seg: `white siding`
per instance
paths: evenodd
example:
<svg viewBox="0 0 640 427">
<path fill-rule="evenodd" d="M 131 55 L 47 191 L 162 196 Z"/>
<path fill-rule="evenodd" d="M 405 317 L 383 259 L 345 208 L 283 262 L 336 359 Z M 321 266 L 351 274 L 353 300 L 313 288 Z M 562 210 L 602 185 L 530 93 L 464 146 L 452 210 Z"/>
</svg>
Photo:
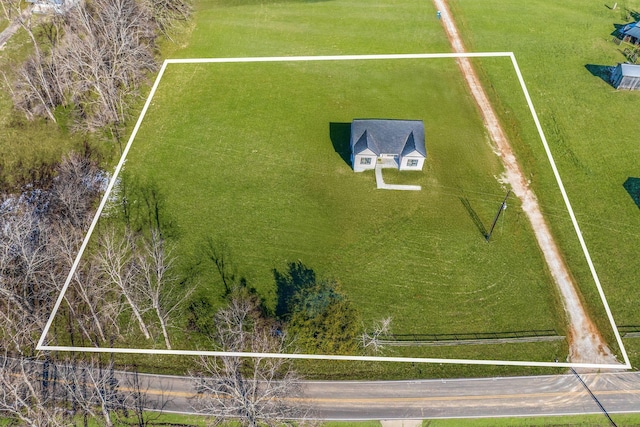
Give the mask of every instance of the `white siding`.
<svg viewBox="0 0 640 427">
<path fill-rule="evenodd" d="M 357 154 L 354 159 L 353 168 L 355 172 L 361 172 L 361 171 L 374 169 L 376 165 L 377 159 L 376 155 L 369 155 Z M 366 162 L 368 158 L 369 163 L 363 165 L 363 159 L 365 159 L 364 162 Z"/>
<path fill-rule="evenodd" d="M 424 164 L 425 158 L 420 156 L 421 157 L 415 156 L 405 156 L 401 158 L 400 166 L 399 169 L 402 170 L 415 170 L 419 171 L 422 170 Z M 409 166 L 409 161 L 415 161 L 413 162 L 414 164 L 417 159 L 417 164 L 414 166 Z"/>
</svg>

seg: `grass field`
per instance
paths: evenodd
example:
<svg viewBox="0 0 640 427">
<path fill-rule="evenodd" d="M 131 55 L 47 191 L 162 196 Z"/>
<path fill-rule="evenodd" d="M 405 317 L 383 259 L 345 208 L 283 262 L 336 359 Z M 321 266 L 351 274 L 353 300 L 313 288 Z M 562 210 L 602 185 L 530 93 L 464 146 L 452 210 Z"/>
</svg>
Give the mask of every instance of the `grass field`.
<svg viewBox="0 0 640 427">
<path fill-rule="evenodd" d="M 606 427 L 611 425 L 604 415 L 595 415 L 567 416 L 511 418 L 461 419 L 435 419 L 423 420 L 422 427 L 454 427 L 458 426 L 473 427 L 534 427 L 538 426 L 553 427 Z M 206 417 L 188 415 L 168 414 L 159 415 L 151 413 L 147 415 L 150 421 L 148 426 L 162 426 L 171 425 L 192 426 L 196 427 L 208 425 Z M 377 421 L 330 421 L 321 423 L 320 427 L 380 427 L 381 423 Z M 640 426 L 640 417 L 635 414 L 611 414 L 612 419 L 619 425 L 632 426 Z M 238 424 L 231 422 L 220 424 L 225 427 L 232 427 Z M 9 421 L 0 419 L 0 425 L 10 425 Z M 127 420 L 122 418 L 122 422 L 132 422 L 137 421 L 133 417 Z M 92 427 L 100 425 L 89 420 L 88 426 Z"/>
<path fill-rule="evenodd" d="M 636 92 L 619 92 L 589 70 L 597 66 L 609 66 L 625 60 L 620 47 L 611 42 L 614 25 L 633 21 L 628 12 L 640 9 L 639 1 L 626 1 L 616 10 L 610 10 L 604 2 L 587 4 L 577 1 L 557 3 L 536 1 L 520 4 L 495 1 L 479 2 L 468 0 L 456 0 L 451 2 L 470 48 L 477 50 L 511 50 L 515 52 L 559 168 L 615 318 L 619 325 L 640 325 L 637 307 L 640 296 L 637 290 L 637 281 L 640 265 L 637 261 L 640 213 L 623 187 L 626 178 L 640 175 L 637 159 L 638 147 L 634 137 L 635 122 L 628 118 L 640 95 Z M 595 287 L 575 241 L 573 230 L 565 222 L 552 220 L 551 224 L 588 305 L 603 331 L 611 336 L 599 304 Z M 540 172 L 547 167 L 545 158 L 538 146 L 515 135 L 519 157 L 529 159 L 524 165 L 533 178 L 532 182 L 548 218 L 566 215 L 557 193 L 550 190 L 555 184 L 550 177 Z M 640 341 L 628 338 L 625 342 L 634 364 L 638 363 Z M 521 125 L 512 120 L 512 125 L 517 128 Z M 488 76 L 495 72 L 486 67 Z"/>
<path fill-rule="evenodd" d="M 515 418 L 511 417 L 499 418 L 473 419 L 424 420 L 423 427 L 454 427 L 458 426 L 473 427 L 535 427 L 539 426 L 552 427 L 608 427 L 612 425 L 604 415 L 597 414 L 591 415 L 557 416 Z M 631 427 L 640 425 L 640 417 L 636 414 L 610 414 L 611 418 L 616 424 Z"/>
<path fill-rule="evenodd" d="M 178 231 L 181 259 L 194 263 L 200 255 L 208 236 L 228 246 L 239 272 L 274 305 L 275 299 L 272 269 L 284 270 L 286 262 L 300 259 L 323 277 L 337 279 L 362 311 L 365 323 L 390 314 L 395 320 L 395 334 L 494 332 L 537 329 L 562 329 L 562 317 L 556 306 L 553 290 L 527 222 L 514 199 L 489 245 L 485 242 L 469 211 L 480 216 L 487 228 L 505 192 L 498 180 L 502 168 L 486 139 L 482 125 L 452 59 L 317 63 L 170 65 L 128 158 L 127 171 L 138 182 L 150 183 L 163 195 L 167 212 Z M 418 118 L 426 121 L 429 157 L 424 173 L 389 174 L 390 181 L 413 181 L 423 185 L 422 192 L 386 192 L 375 189 L 373 173 L 354 174 L 345 158 L 345 129 L 354 117 Z M 547 346 L 534 346 L 528 357 L 547 361 L 563 355 L 557 345 L 551 355 Z M 215 286 L 215 275 L 205 274 L 201 284 L 210 295 L 221 294 L 221 286 Z M 439 354 L 443 351 L 419 349 L 420 355 Z M 172 91 L 173 87 L 190 87 L 190 91 Z"/>
<path fill-rule="evenodd" d="M 300 259 L 321 276 L 338 279 L 361 309 L 366 322 L 392 313 L 397 333 L 475 332 L 541 328 L 563 329 L 563 315 L 525 219 L 513 199 L 492 244 L 486 245 L 460 198 L 465 199 L 487 226 L 504 192 L 495 178 L 501 166 L 488 145 L 476 111 L 453 62 L 443 61 L 436 65 L 411 60 L 403 64 L 313 64 L 188 65 L 168 70 L 126 166 L 142 183 L 157 185 L 166 199 L 167 213 L 177 226 L 181 254 L 196 255 L 207 236 L 228 245 L 239 271 L 274 304 L 272 268 L 282 269 L 287 261 Z M 618 94 L 586 69 L 587 63 L 612 63 L 623 59 L 608 35 L 623 17 L 601 5 L 582 6 L 578 1 L 552 5 L 539 1 L 525 5 L 452 0 L 454 13 L 472 51 L 514 50 L 528 84 L 616 316 L 620 324 L 640 324 L 634 313 L 634 245 L 639 212 L 621 185 L 633 172 L 633 122 L 626 117 L 637 94 Z M 218 57 L 431 52 L 450 50 L 430 2 L 402 1 L 356 3 L 347 1 L 262 3 L 199 1 L 192 38 L 176 57 Z M 522 100 L 508 61 L 485 59 L 477 62 L 501 115 L 591 311 L 610 341 L 612 336 L 557 187 Z M 425 119 L 429 159 L 423 174 L 388 176 L 390 181 L 419 181 L 425 190 L 415 194 L 376 191 L 372 174 L 354 174 L 335 148 L 330 124 L 345 124 L 355 117 L 408 117 Z M 543 361 L 567 352 L 564 346 L 503 350 Z M 222 293 L 211 274 L 201 279 L 203 292 L 214 298 Z M 477 356 L 484 348 L 435 352 Z M 640 348 L 630 339 L 632 358 Z M 559 20 L 549 29 L 548 17 Z"/>
</svg>

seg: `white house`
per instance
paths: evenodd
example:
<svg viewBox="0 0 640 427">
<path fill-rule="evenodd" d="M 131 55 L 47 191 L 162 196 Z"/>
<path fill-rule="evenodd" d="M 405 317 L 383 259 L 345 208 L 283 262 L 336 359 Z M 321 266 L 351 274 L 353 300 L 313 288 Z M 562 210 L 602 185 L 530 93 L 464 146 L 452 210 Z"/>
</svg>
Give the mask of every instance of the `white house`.
<svg viewBox="0 0 640 427">
<path fill-rule="evenodd" d="M 355 172 L 360 172 L 365 170 L 374 169 L 377 163 L 382 163 L 388 166 L 396 167 L 400 170 L 422 170 L 426 156 L 425 135 L 423 122 L 418 120 L 363 119 L 357 119 L 352 121 L 350 142 L 351 152 L 351 161 Z"/>
</svg>

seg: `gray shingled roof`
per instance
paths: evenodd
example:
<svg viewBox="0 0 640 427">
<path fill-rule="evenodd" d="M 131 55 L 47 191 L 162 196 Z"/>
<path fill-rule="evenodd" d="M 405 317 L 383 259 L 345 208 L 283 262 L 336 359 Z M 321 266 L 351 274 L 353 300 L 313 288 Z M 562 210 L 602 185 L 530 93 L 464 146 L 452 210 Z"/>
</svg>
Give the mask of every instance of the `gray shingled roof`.
<svg viewBox="0 0 640 427">
<path fill-rule="evenodd" d="M 354 145 L 353 150 L 356 153 L 364 152 L 367 148 L 377 154 L 380 154 L 380 150 L 374 139 L 366 129 L 358 139 Z"/>
<path fill-rule="evenodd" d="M 377 155 L 386 154 L 406 155 L 414 150 L 426 157 L 426 152 L 424 126 L 423 122 L 418 120 L 365 119 L 355 119 L 351 125 L 351 148 L 353 153 L 357 154 L 368 148 Z"/>
</svg>

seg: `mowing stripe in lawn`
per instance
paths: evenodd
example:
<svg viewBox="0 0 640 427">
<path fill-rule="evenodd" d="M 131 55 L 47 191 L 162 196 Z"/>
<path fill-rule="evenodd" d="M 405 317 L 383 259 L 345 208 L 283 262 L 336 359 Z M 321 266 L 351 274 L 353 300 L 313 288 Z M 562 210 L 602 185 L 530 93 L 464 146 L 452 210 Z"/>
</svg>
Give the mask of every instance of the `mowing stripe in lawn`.
<svg viewBox="0 0 640 427">
<path fill-rule="evenodd" d="M 36 349 L 42 351 L 63 351 L 72 352 L 138 354 L 202 356 L 233 356 L 323 360 L 338 360 L 386 362 L 437 363 L 506 366 L 551 367 L 565 367 L 603 369 L 612 369 L 631 368 L 627 355 L 599 281 L 588 251 L 549 149 L 543 132 L 514 55 L 512 52 L 475 52 L 473 53 L 441 53 L 407 54 L 318 56 L 219 58 L 165 59 L 120 159 L 83 242 L 38 342 Z M 180 350 L 55 346 L 46 345 L 45 340 L 89 241 L 124 164 L 128 153 L 151 103 L 168 64 L 242 63 L 267 62 L 334 61 L 452 58 L 481 58 L 484 57 L 509 57 L 512 62 L 548 157 L 561 190 L 579 239 L 595 280 L 603 302 L 625 360 L 625 365 L 613 364 L 519 361 L 455 359 L 361 356 L 318 355 L 310 354 L 285 354 Z"/>
</svg>

